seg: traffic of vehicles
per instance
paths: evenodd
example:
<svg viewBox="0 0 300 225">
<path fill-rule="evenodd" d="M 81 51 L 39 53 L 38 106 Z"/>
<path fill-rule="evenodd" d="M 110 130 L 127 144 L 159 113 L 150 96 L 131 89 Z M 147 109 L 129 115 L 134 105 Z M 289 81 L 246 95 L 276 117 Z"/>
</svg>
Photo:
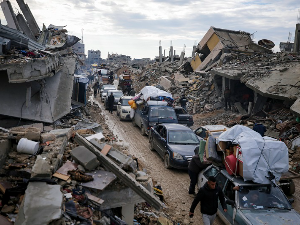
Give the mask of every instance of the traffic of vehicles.
<svg viewBox="0 0 300 225">
<path fill-rule="evenodd" d="M 209 176 L 213 176 L 217 179 L 217 184 L 223 191 L 225 197 L 228 211 L 224 212 L 219 202 L 218 215 L 226 224 L 299 224 L 300 216 L 291 206 L 293 199 L 289 199 L 285 196 L 295 193 L 295 186 L 292 179 L 299 177 L 289 171 L 280 172 L 281 179 L 276 179 L 276 172 L 269 177 L 267 182 L 258 182 L 253 178 L 248 179 L 245 159 L 246 155 L 238 144 L 221 141 L 218 140 L 223 134 L 231 129 L 223 125 L 204 125 L 192 131 L 189 127 L 194 125 L 193 117 L 187 113 L 184 108 L 177 106 L 174 107 L 172 99 L 169 94 L 151 87 L 146 86 L 140 93 L 135 96 L 125 96 L 126 89 L 122 90 L 117 90 L 115 86 L 107 84 L 102 84 L 100 91 L 101 99 L 104 103 L 106 109 L 108 108 L 107 103 L 108 97 L 112 92 L 115 98 L 114 109 L 120 120 L 127 120 L 140 129 L 142 136 L 149 136 L 149 147 L 151 151 L 156 151 L 163 160 L 165 169 L 176 169 L 187 170 L 189 162 L 195 154 L 200 154 L 201 142 L 205 142 L 202 149 L 202 153 L 207 157 L 202 160 L 209 160 L 213 164 L 198 174 L 198 185 L 199 190 L 207 181 Z M 264 141 L 278 143 L 279 141 L 264 137 Z M 254 195 L 258 196 L 259 201 L 252 201 Z M 281 160 L 286 158 L 282 155 Z M 241 155 L 245 156 L 243 161 Z M 235 158 L 235 161 L 230 161 Z"/>
</svg>

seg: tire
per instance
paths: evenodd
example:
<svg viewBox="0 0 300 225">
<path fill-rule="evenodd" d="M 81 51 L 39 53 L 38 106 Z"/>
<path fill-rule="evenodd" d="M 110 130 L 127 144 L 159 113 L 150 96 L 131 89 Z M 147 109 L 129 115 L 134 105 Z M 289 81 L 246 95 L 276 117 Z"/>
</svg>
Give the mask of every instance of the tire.
<svg viewBox="0 0 300 225">
<path fill-rule="evenodd" d="M 293 195 L 295 192 L 295 182 L 294 184 L 293 180 L 290 181 L 289 190 L 289 195 Z"/>
<path fill-rule="evenodd" d="M 132 118 L 132 123 L 133 127 L 136 127 L 138 125 L 135 123 L 135 119 L 133 118 Z"/>
<path fill-rule="evenodd" d="M 171 169 L 170 163 L 169 160 L 169 155 L 167 154 L 165 154 L 164 159 L 164 165 L 166 169 Z"/>
<path fill-rule="evenodd" d="M 146 136 L 147 134 L 145 128 L 143 124 L 141 124 L 141 132 L 142 136 Z"/>
<path fill-rule="evenodd" d="M 155 151 L 153 143 L 153 140 L 150 136 L 149 141 L 149 146 L 151 151 Z"/>
<path fill-rule="evenodd" d="M 120 117 L 119 115 L 119 120 L 122 121 L 121 115 Z"/>
<path fill-rule="evenodd" d="M 118 109 L 117 111 L 117 116 L 119 116 Z M 121 117 L 120 116 L 120 118 L 121 118 Z"/>
</svg>

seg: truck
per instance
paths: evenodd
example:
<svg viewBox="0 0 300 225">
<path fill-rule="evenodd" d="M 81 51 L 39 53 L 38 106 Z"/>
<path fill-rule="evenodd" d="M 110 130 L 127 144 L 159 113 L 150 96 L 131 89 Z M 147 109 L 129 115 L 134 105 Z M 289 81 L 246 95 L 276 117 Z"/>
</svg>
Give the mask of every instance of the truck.
<svg viewBox="0 0 300 225">
<path fill-rule="evenodd" d="M 121 89 L 123 93 L 126 93 L 127 92 L 127 88 L 130 87 L 131 87 L 132 83 L 131 76 L 129 73 L 123 73 L 125 74 L 121 74 L 119 77 L 119 81 L 118 88 L 120 91 Z"/>
</svg>

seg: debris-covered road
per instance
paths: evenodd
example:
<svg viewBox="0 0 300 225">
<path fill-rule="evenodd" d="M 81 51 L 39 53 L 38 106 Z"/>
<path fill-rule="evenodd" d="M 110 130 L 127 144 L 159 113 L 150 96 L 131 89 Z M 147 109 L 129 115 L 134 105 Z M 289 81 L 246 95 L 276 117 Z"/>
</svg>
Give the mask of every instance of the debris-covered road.
<svg viewBox="0 0 300 225">
<path fill-rule="evenodd" d="M 129 154 L 135 156 L 147 171 L 147 172 L 152 178 L 154 182 L 158 182 L 161 186 L 163 191 L 165 200 L 168 208 L 164 211 L 173 221 L 180 222 L 180 224 L 191 224 L 201 220 L 199 205 L 197 207 L 195 215 L 191 220 L 188 215 L 189 209 L 194 197 L 188 194 L 189 177 L 186 171 L 178 170 L 173 169 L 169 170 L 164 167 L 163 161 L 155 151 L 153 153 L 149 148 L 148 137 L 142 136 L 139 129 L 137 127 L 133 127 L 131 121 L 119 121 L 115 110 L 112 115 L 105 110 L 99 98 L 97 98 L 97 103 L 101 109 L 105 117 L 105 120 L 111 130 L 121 143 L 128 147 Z M 218 217 L 215 224 L 224 224 Z"/>
</svg>

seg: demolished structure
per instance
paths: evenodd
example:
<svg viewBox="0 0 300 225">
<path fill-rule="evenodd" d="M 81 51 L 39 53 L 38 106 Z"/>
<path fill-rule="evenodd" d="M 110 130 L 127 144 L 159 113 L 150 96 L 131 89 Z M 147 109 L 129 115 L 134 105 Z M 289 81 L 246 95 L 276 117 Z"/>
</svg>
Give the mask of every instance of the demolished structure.
<svg viewBox="0 0 300 225">
<path fill-rule="evenodd" d="M 0 114 L 19 118 L 47 122 L 53 122 L 70 112 L 76 56 L 75 58 L 70 47 L 80 40 L 74 36 L 67 35 L 67 30 L 63 27 L 51 25 L 47 28 L 44 25 L 41 32 L 27 4 L 22 0 L 17 0 L 18 4 L 24 15 L 20 14 L 14 15 L 10 1 L 2 1 L 1 6 L 8 24 L 7 26 L 0 24 L 1 57 L 0 68 L 0 93 L 2 97 L 0 101 Z"/>
</svg>

